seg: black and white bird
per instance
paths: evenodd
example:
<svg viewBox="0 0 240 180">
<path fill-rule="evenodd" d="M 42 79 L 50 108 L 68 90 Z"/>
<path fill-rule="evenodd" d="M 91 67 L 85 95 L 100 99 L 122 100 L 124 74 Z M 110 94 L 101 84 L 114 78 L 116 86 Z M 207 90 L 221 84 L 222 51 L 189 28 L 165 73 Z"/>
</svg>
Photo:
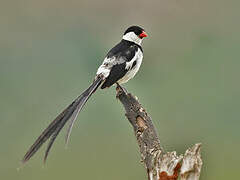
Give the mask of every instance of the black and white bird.
<svg viewBox="0 0 240 180">
<path fill-rule="evenodd" d="M 66 140 L 66 144 L 68 142 L 73 125 L 79 113 L 91 95 L 96 91 L 99 86 L 103 89 L 111 86 L 116 83 L 121 84 L 125 83 L 134 77 L 138 71 L 141 65 L 143 57 L 143 51 L 141 45 L 143 38 L 148 36 L 142 27 L 136 26 L 131 26 L 125 31 L 121 41 L 114 47 L 108 52 L 103 62 L 98 69 L 94 80 L 92 84 L 66 108 L 63 112 L 58 115 L 42 133 L 37 139 L 27 152 L 24 157 L 22 161 L 24 163 L 28 161 L 38 150 L 42 145 L 42 144 L 50 138 L 47 148 L 45 152 L 44 161 L 45 162 L 52 145 L 56 138 L 59 133 L 68 120 L 70 124 L 67 131 Z"/>
</svg>

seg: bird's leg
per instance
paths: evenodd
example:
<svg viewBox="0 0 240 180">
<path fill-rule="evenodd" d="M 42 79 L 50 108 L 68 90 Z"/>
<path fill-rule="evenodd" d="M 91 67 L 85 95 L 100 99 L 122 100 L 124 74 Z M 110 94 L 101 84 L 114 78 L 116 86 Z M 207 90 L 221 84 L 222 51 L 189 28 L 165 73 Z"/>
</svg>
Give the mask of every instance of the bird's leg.
<svg viewBox="0 0 240 180">
<path fill-rule="evenodd" d="M 120 85 L 118 84 L 120 83 L 116 83 L 117 87 L 116 88 L 117 93 L 116 98 L 118 98 L 121 93 L 128 94 L 127 90 L 123 87 Z"/>
</svg>

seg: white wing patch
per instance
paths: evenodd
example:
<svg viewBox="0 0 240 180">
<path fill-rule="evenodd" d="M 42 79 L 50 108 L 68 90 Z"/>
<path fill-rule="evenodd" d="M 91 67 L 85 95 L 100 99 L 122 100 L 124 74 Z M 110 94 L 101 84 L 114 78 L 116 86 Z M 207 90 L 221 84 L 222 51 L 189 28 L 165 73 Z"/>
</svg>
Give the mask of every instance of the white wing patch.
<svg viewBox="0 0 240 180">
<path fill-rule="evenodd" d="M 130 62 L 126 62 L 126 68 L 128 71 L 119 81 L 118 79 L 118 83 L 121 84 L 126 83 L 126 82 L 134 77 L 138 71 L 141 65 L 143 57 L 143 54 L 141 50 L 139 48 L 138 50 L 133 58 Z M 136 65 L 132 68 L 132 66 L 134 62 L 135 61 L 136 61 Z"/>
<path fill-rule="evenodd" d="M 110 72 L 111 68 L 110 69 L 108 65 L 109 63 L 110 61 L 111 63 L 111 58 L 105 58 L 103 62 L 98 69 L 96 75 L 98 75 L 102 74 L 105 78 L 108 77 L 108 76 Z"/>
<path fill-rule="evenodd" d="M 139 57 L 138 56 L 139 52 L 138 51 L 140 50 L 138 50 L 135 55 L 132 59 L 131 61 L 127 62 L 126 63 L 126 67 L 125 68 L 126 70 L 130 70 L 132 68 L 133 64 Z"/>
<path fill-rule="evenodd" d="M 98 69 L 96 75 L 102 74 L 106 79 L 109 75 L 111 70 L 114 65 L 123 63 L 126 61 L 122 58 L 115 59 L 117 58 L 113 56 L 114 57 L 108 58 L 106 57 L 101 65 Z"/>
<path fill-rule="evenodd" d="M 113 66 L 117 64 L 121 64 L 125 62 L 126 62 L 126 66 L 125 69 L 129 71 L 117 82 L 120 84 L 126 83 L 126 82 L 134 77 L 138 71 L 141 65 L 143 57 L 143 54 L 141 50 L 139 48 L 138 50 L 135 54 L 135 55 L 131 61 L 127 62 L 122 58 L 118 58 L 114 57 L 108 58 L 106 57 L 101 65 L 98 69 L 96 75 L 100 75 L 101 74 L 106 78 L 108 77 Z M 136 62 L 136 65 L 133 67 L 134 62 Z"/>
</svg>

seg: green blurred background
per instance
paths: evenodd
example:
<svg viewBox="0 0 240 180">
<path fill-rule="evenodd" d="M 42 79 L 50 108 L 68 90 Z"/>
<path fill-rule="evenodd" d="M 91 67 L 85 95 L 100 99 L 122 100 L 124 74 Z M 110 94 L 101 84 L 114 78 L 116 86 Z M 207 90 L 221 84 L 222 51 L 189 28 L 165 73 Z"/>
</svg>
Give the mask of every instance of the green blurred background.
<svg viewBox="0 0 240 180">
<path fill-rule="evenodd" d="M 142 25 L 150 36 L 142 43 L 145 51 L 143 65 L 135 78 L 125 85 L 128 90 L 136 95 L 152 117 L 159 133 L 162 144 L 167 151 L 175 150 L 179 153 L 184 153 L 187 148 L 198 142 L 202 142 L 203 169 L 201 175 L 201 180 L 226 179 L 238 179 L 240 156 L 234 153 L 239 153 L 240 143 L 239 123 L 240 89 L 239 79 L 240 37 L 239 11 L 240 1 L 236 0 L 225 1 L 221 0 L 160 0 L 156 1 L 124 0 L 117 1 L 59 0 L 12 0 L 1 0 L 0 7 L 0 140 L 0 178 L 5 180 L 80 179 L 116 180 L 129 179 L 133 180 L 146 179 L 145 169 L 141 163 L 137 144 L 131 127 L 124 115 L 123 107 L 115 98 L 115 88 L 97 92 L 89 101 L 75 124 L 68 150 L 64 148 L 64 131 L 60 134 L 50 154 L 47 164 L 43 167 L 42 160 L 44 152 L 44 146 L 23 168 L 18 171 L 19 163 L 26 151 L 45 127 L 53 120 L 56 115 L 89 85 L 109 48 L 118 43 L 125 29 L 131 25 Z"/>
</svg>

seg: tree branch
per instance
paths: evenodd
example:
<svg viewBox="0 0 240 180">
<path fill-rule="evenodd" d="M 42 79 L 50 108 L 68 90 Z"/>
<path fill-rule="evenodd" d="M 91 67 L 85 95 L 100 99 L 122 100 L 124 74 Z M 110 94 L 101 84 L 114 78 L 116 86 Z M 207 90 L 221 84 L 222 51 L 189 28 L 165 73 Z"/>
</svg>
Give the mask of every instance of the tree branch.
<svg viewBox="0 0 240 180">
<path fill-rule="evenodd" d="M 200 148 L 201 144 L 197 144 L 187 150 L 184 156 L 182 155 L 177 156 L 176 152 L 167 152 L 166 154 L 161 146 L 160 141 L 155 128 L 150 117 L 142 106 L 139 102 L 136 97 L 127 92 L 125 89 L 118 85 L 116 89 L 117 93 L 117 97 L 123 105 L 125 109 L 127 118 L 133 127 L 136 138 L 140 149 L 141 157 L 147 171 L 148 177 L 149 180 L 177 180 L 180 171 L 181 179 L 184 180 L 197 180 L 199 179 L 202 163 L 200 155 Z"/>
</svg>

